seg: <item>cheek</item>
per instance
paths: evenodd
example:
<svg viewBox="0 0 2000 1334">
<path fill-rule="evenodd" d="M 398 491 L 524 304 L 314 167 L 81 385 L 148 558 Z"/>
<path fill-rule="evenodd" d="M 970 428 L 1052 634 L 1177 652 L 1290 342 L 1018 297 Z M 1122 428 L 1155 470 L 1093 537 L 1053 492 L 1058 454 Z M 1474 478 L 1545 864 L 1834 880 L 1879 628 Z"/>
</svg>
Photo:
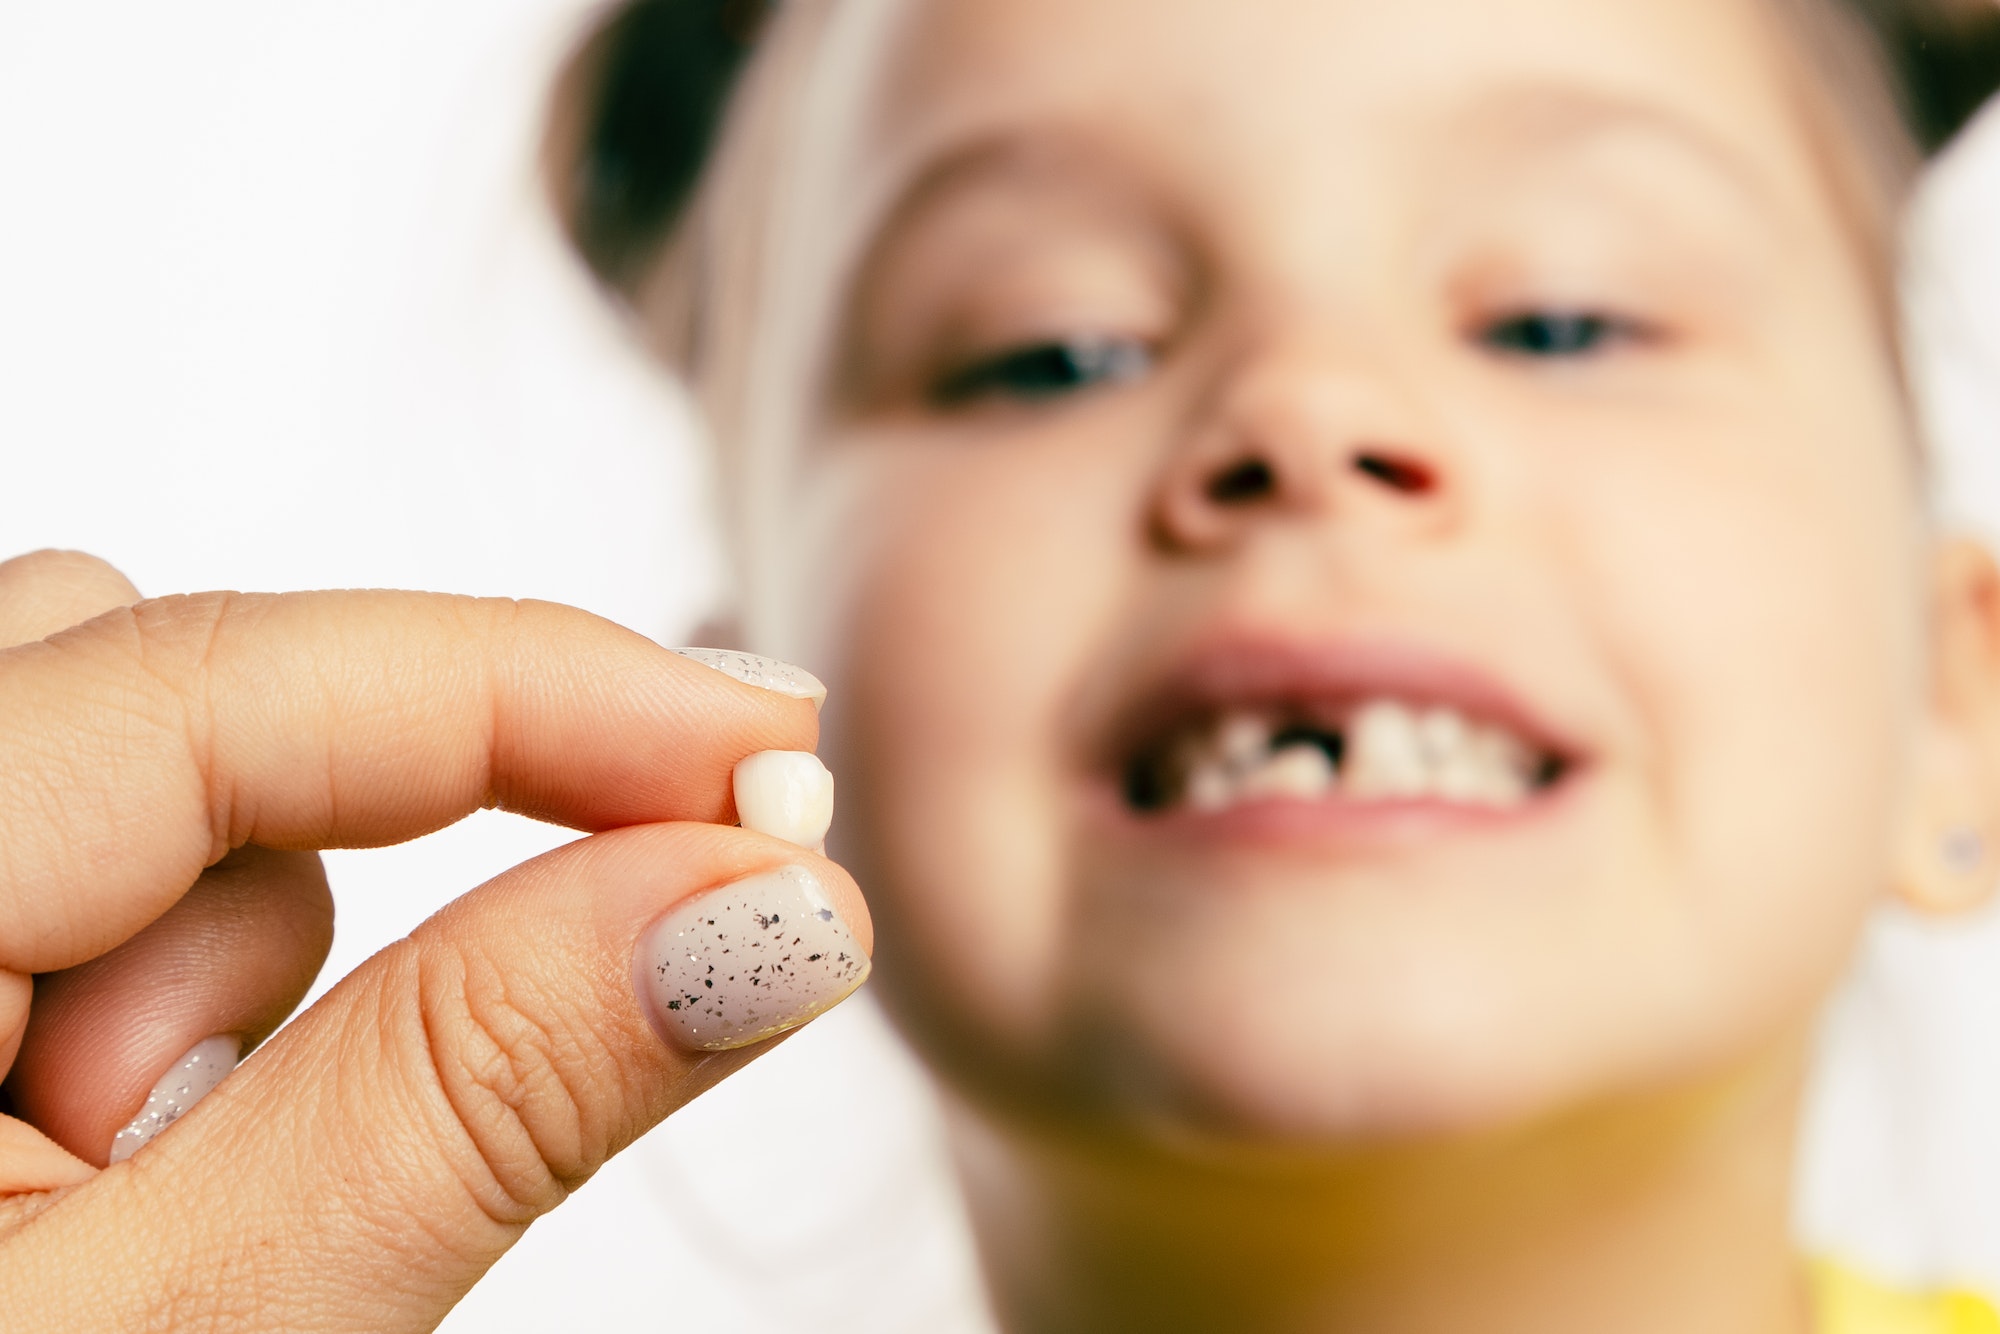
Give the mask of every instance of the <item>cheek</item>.
<svg viewBox="0 0 2000 1334">
<path fill-rule="evenodd" d="M 1047 1025 L 1069 906 L 1060 716 L 1130 589 L 1132 480 L 1089 442 L 971 445 L 900 441 L 848 445 L 850 459 L 867 459 L 876 479 L 859 493 L 848 531 L 870 534 L 852 577 L 840 644 L 821 660 L 834 663 L 825 746 L 842 784 L 833 852 L 854 870 L 868 893 L 880 928 L 879 979 L 900 1017 L 933 1047 L 1001 1049 L 1034 1042 Z"/>
<path fill-rule="evenodd" d="M 1717 1022 L 1795 1013 L 1818 997 L 1843 964 L 1865 911 L 1886 886 L 1907 746 L 1920 689 L 1915 509 L 1892 427 L 1870 412 L 1846 418 L 1781 403 L 1735 412 L 1712 428 L 1638 446 L 1624 461 L 1580 465 L 1567 527 L 1576 547 L 1557 567 L 1571 570 L 1607 660 L 1639 707 L 1632 764 L 1619 776 L 1632 813 L 1658 851 L 1664 878 L 1704 953 L 1701 965 Z"/>
</svg>

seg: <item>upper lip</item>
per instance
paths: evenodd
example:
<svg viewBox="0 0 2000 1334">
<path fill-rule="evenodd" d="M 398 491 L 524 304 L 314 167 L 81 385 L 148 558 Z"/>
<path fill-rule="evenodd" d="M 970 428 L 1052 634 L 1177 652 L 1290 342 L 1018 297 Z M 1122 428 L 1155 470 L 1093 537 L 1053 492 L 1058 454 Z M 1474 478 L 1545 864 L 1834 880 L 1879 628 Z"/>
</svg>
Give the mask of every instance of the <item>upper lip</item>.
<svg viewBox="0 0 2000 1334">
<path fill-rule="evenodd" d="M 1197 647 L 1118 710 L 1108 730 L 1103 765 L 1119 770 L 1178 731 L 1231 709 L 1294 711 L 1313 716 L 1338 715 L 1370 700 L 1392 699 L 1417 707 L 1433 706 L 1453 709 L 1470 720 L 1504 728 L 1524 743 L 1569 771 L 1585 758 L 1581 745 L 1524 701 L 1521 695 L 1490 672 L 1447 653 L 1401 641 L 1340 639 L 1304 642 L 1286 637 L 1251 634 L 1213 640 Z"/>
</svg>

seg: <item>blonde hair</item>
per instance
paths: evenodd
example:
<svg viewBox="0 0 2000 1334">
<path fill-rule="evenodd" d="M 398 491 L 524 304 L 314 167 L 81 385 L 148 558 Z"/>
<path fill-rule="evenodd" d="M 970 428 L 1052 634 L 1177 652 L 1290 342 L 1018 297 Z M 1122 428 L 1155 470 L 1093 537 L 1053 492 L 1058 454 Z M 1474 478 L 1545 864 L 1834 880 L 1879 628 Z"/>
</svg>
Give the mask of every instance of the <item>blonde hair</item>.
<svg viewBox="0 0 2000 1334">
<path fill-rule="evenodd" d="M 907 0 L 791 0 L 773 24 L 732 103 L 711 164 L 685 215 L 633 296 L 657 353 L 688 382 L 718 449 L 724 505 L 747 640 L 778 653 L 799 621 L 789 599 L 795 584 L 772 557 L 797 513 L 795 450 L 807 431 L 844 277 L 864 235 L 835 233 L 827 224 L 834 196 L 856 189 L 848 164 L 876 64 L 888 54 L 888 32 Z"/>
</svg>

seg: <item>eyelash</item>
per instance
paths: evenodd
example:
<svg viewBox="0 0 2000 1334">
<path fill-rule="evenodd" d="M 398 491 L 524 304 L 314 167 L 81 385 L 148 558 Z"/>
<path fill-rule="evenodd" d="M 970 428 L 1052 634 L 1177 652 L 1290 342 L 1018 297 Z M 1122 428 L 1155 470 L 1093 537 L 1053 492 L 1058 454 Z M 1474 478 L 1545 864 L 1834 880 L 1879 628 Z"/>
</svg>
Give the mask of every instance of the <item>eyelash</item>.
<svg viewBox="0 0 2000 1334">
<path fill-rule="evenodd" d="M 1152 370 L 1154 352 L 1140 340 L 1117 338 L 1051 339 L 1014 347 L 946 374 L 931 390 L 931 399 L 940 407 L 955 407 L 991 397 L 1038 403 L 1136 379 Z M 1491 322 L 1476 332 L 1475 341 L 1498 355 L 1536 360 L 1584 359 L 1602 355 L 1616 345 L 1641 340 L 1648 332 L 1634 321 L 1595 312 L 1525 311 Z"/>
<path fill-rule="evenodd" d="M 1584 359 L 1604 354 L 1617 344 L 1641 341 L 1648 331 L 1634 321 L 1600 313 L 1585 311 L 1523 311 L 1490 323 L 1478 330 L 1474 338 L 1481 346 L 1500 355 L 1534 359 Z"/>
<path fill-rule="evenodd" d="M 930 396 L 939 406 L 952 407 L 987 398 L 1008 398 L 1031 402 L 1048 400 L 1137 379 L 1152 370 L 1153 351 L 1140 340 L 1120 338 L 1076 338 L 1049 340 L 1016 346 L 948 374 L 935 385 Z"/>
</svg>

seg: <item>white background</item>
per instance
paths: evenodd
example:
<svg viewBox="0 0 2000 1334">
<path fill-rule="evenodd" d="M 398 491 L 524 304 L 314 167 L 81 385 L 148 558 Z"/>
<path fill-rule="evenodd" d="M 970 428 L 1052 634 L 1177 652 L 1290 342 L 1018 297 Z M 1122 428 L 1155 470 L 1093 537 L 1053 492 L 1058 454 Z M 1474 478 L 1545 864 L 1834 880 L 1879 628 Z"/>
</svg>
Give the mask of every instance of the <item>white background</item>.
<svg viewBox="0 0 2000 1334">
<path fill-rule="evenodd" d="M 572 0 L 243 0 L 159 5 L 148 0 L 0 0 L 0 553 L 66 545 L 109 557 L 146 591 L 386 586 L 560 599 L 679 644 L 719 594 L 703 469 L 678 397 L 650 367 L 560 245 L 541 205 L 532 162 L 547 77 L 584 10 Z M 963 1320 L 969 1260 L 948 1193 L 926 1090 L 871 1008 L 849 1005 L 675 1118 L 535 1229 L 449 1322 L 448 1329 L 950 1330 Z M 569 835 L 513 817 L 491 813 L 393 851 L 329 854 L 339 925 L 323 987 L 466 888 Z"/>
<path fill-rule="evenodd" d="M 548 74 L 582 11 L 576 0 L 60 0 L 0 0 L 0 554 L 59 544 L 106 555 L 147 591 L 388 585 L 556 598 L 677 643 L 720 594 L 700 456 L 681 407 L 562 251 L 537 196 L 532 155 Z M 865 1004 L 843 1010 L 678 1117 L 537 1228 L 449 1322 L 448 1329 L 927 1330 L 967 1328 L 968 1260 L 922 1081 Z M 1901 1272 L 2000 1275 L 2000 927 L 1988 921 L 1948 936 L 1892 920 L 1836 1013 L 1802 1212 L 1807 1234 Z M 1916 282 L 1921 382 L 1936 410 L 1953 514 L 1992 526 L 2000 501 L 2000 126 L 1990 121 L 1926 216 Z M 340 912 L 328 982 L 464 889 L 565 835 L 512 817 L 487 815 L 403 849 L 329 856 Z"/>
</svg>

